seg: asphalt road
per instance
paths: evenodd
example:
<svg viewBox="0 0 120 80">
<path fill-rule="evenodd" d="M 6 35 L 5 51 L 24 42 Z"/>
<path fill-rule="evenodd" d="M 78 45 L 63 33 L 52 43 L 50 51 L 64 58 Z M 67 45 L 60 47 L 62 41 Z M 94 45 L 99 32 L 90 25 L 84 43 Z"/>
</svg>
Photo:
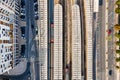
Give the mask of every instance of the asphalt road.
<svg viewBox="0 0 120 80">
<path fill-rule="evenodd" d="M 27 46 L 27 50 L 26 54 L 27 52 L 28 62 L 30 62 L 30 67 L 31 65 L 30 70 L 32 80 L 39 80 L 39 64 L 38 57 L 39 59 L 38 49 L 37 51 L 38 48 L 37 47 L 38 43 L 37 45 L 36 35 L 37 37 L 36 32 L 36 25 L 37 25 L 34 17 L 35 13 L 34 12 L 34 4 L 33 0 L 26 0 L 26 20 L 27 24 L 26 33 L 26 39 L 27 43 L 26 48 Z M 31 56 L 33 59 L 33 61 L 30 60 Z M 27 4 L 28 3 L 30 4 Z"/>
<path fill-rule="evenodd" d="M 97 60 L 97 71 L 96 80 L 106 80 L 105 77 L 106 79 L 105 74 L 105 68 L 106 70 L 105 64 L 105 60 L 106 62 L 105 57 L 105 31 L 106 33 L 105 28 L 105 0 L 103 0 L 103 4 L 100 6 L 99 6 L 98 21 L 98 26 L 96 30 L 97 34 L 96 32 L 96 48 L 97 58 L 96 56 Z M 114 50 L 113 43 L 114 45 L 113 38 L 113 33 L 110 35 L 112 38 L 109 42 L 108 40 L 108 73 L 107 71 L 108 75 L 108 80 L 116 80 L 116 77 L 114 65 L 115 64 L 114 57 L 113 48 Z M 108 29 L 112 29 L 113 31 L 114 21 L 114 3 L 113 1 L 115 0 L 108 0 Z M 109 70 L 112 70 L 113 71 L 111 77 L 109 74 Z"/>
<path fill-rule="evenodd" d="M 103 1 L 103 3 L 100 7 L 99 5 L 99 10 L 97 19 L 98 23 L 97 21 L 96 35 L 96 55 L 97 61 L 96 66 L 97 64 L 96 68 L 97 66 L 97 71 L 96 80 L 105 80 L 106 76 L 105 78 L 105 0 L 101 0 Z"/>
<path fill-rule="evenodd" d="M 109 15 L 108 20 L 108 29 L 111 29 L 112 31 L 111 35 L 110 35 L 112 38 L 112 39 L 108 41 L 108 71 L 110 70 L 112 70 L 112 75 L 109 75 L 109 72 L 108 73 L 108 80 L 116 80 L 115 66 L 115 60 L 114 56 L 115 58 L 114 47 L 114 42 L 113 37 L 114 35 L 113 31 L 114 23 L 114 12 L 115 14 L 114 9 L 114 4 L 115 6 L 114 2 L 117 0 L 108 0 L 108 7 L 109 5 L 108 10 L 108 17 Z"/>
<path fill-rule="evenodd" d="M 29 48 L 30 53 L 29 53 L 31 58 L 32 56 L 34 58 L 32 62 L 31 60 L 31 63 L 34 63 L 30 65 L 35 67 L 31 67 L 33 71 L 31 71 L 31 75 L 33 80 L 39 80 L 40 76 L 39 75 L 39 65 L 40 67 L 39 63 L 39 59 L 38 46 L 36 38 L 37 34 L 36 36 L 36 28 L 37 26 L 36 21 L 34 17 L 35 14 L 34 9 L 34 4 L 33 0 L 30 0 L 32 1 L 28 1 L 30 2 L 30 7 L 29 5 L 30 13 L 29 11 L 30 15 L 30 19 L 31 23 L 29 27 L 30 28 L 29 30 L 30 32 L 29 33 L 30 39 L 29 37 L 30 42 L 29 45 L 30 43 Z M 34 74 L 33 72 L 34 70 Z"/>
</svg>

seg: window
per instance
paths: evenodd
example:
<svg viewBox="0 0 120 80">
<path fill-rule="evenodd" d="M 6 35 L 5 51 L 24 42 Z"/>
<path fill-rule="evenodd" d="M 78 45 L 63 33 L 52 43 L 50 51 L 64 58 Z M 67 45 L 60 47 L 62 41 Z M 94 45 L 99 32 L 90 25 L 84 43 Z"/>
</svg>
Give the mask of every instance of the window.
<svg viewBox="0 0 120 80">
<path fill-rule="evenodd" d="M 2 13 L 6 12 L 5 11 L 4 9 Z"/>
<path fill-rule="evenodd" d="M 5 59 L 4 61 L 6 62 L 8 60 Z"/>
<path fill-rule="evenodd" d="M 3 49 L 3 44 L 2 47 Z"/>
<path fill-rule="evenodd" d="M 5 64 L 2 65 L 5 67 Z"/>
<path fill-rule="evenodd" d="M 2 69 L 2 64 L 1 67 Z"/>
<path fill-rule="evenodd" d="M 1 7 L 0 11 L 4 10 L 2 9 Z"/>
<path fill-rule="evenodd" d="M 12 5 L 12 9 L 14 6 L 15 5 Z"/>
<path fill-rule="evenodd" d="M 6 3 L 8 3 L 8 0 L 6 0 Z"/>
<path fill-rule="evenodd" d="M 6 51 L 7 53 L 7 48 Z"/>
<path fill-rule="evenodd" d="M 2 20 L 3 16 L 2 14 L 0 18 L 1 18 Z"/>
<path fill-rule="evenodd" d="M 10 7 L 12 4 L 11 2 Z"/>
<path fill-rule="evenodd" d="M 5 18 L 5 16 L 3 16 L 3 21 Z"/>
<path fill-rule="evenodd" d="M 8 22 L 10 20 L 8 17 Z"/>
<path fill-rule="evenodd" d="M 3 52 L 1 49 L 1 54 Z"/>
</svg>

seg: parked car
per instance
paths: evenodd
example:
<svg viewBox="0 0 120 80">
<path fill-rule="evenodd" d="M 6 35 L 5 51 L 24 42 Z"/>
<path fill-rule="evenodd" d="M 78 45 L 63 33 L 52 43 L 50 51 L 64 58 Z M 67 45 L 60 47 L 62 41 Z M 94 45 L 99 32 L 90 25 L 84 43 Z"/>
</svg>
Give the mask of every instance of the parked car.
<svg viewBox="0 0 120 80">
<path fill-rule="evenodd" d="M 20 17 L 23 22 L 25 19 L 25 14 L 26 16 L 25 12 L 25 8 L 26 7 L 20 9 Z"/>
<path fill-rule="evenodd" d="M 25 15 L 25 8 L 21 8 L 21 12 L 20 10 L 21 14 L 21 15 Z"/>
<path fill-rule="evenodd" d="M 111 77 L 112 73 L 112 70 L 109 70 L 109 74 Z"/>
<path fill-rule="evenodd" d="M 108 32 L 108 36 L 113 32 L 111 31 L 113 30 L 109 29 L 106 31 Z"/>
<path fill-rule="evenodd" d="M 20 15 L 21 20 L 25 20 L 25 15 Z"/>
<path fill-rule="evenodd" d="M 25 26 L 23 27 L 21 27 L 21 36 L 24 40 L 25 38 Z"/>
<path fill-rule="evenodd" d="M 20 52 L 21 56 L 25 56 L 25 52 L 26 46 L 25 45 L 21 45 L 21 54 Z"/>
<path fill-rule="evenodd" d="M 38 15 L 38 13 L 39 12 L 35 11 L 35 15 Z"/>
<path fill-rule="evenodd" d="M 36 34 L 38 34 L 38 27 L 36 27 L 36 28 L 35 31 L 36 29 Z"/>
<path fill-rule="evenodd" d="M 35 20 L 38 20 L 39 18 L 39 16 L 37 15 L 35 15 Z"/>
<path fill-rule="evenodd" d="M 34 2 L 34 6 L 38 4 L 37 2 L 38 1 Z"/>
<path fill-rule="evenodd" d="M 34 0 L 34 3 L 38 1 L 36 0 Z"/>
<path fill-rule="evenodd" d="M 37 11 L 38 13 L 38 8 L 34 8 L 35 13 Z"/>
</svg>

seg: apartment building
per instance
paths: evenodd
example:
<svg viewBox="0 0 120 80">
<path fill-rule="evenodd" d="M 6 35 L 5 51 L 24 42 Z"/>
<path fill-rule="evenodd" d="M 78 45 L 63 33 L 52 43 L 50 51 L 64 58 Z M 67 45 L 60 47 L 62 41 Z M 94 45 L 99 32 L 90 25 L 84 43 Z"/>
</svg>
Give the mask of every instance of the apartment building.
<svg viewBox="0 0 120 80">
<path fill-rule="evenodd" d="M 19 35 L 19 18 L 20 0 L 0 0 L 0 74 L 2 74 L 6 72 L 15 67 L 18 63 L 19 62 L 17 62 L 20 55 L 19 53 L 20 53 L 18 40 L 19 36 L 18 33 Z"/>
</svg>

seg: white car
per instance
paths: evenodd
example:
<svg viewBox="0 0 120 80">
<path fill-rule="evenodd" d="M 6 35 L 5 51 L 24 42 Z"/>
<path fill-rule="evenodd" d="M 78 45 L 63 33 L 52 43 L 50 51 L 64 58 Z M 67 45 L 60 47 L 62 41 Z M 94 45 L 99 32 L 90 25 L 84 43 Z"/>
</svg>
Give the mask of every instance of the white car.
<svg viewBox="0 0 120 80">
<path fill-rule="evenodd" d="M 35 15 L 38 15 L 38 13 L 39 12 L 35 11 Z"/>
<path fill-rule="evenodd" d="M 25 15 L 25 8 L 21 8 L 21 13 L 24 13 Z"/>
</svg>

